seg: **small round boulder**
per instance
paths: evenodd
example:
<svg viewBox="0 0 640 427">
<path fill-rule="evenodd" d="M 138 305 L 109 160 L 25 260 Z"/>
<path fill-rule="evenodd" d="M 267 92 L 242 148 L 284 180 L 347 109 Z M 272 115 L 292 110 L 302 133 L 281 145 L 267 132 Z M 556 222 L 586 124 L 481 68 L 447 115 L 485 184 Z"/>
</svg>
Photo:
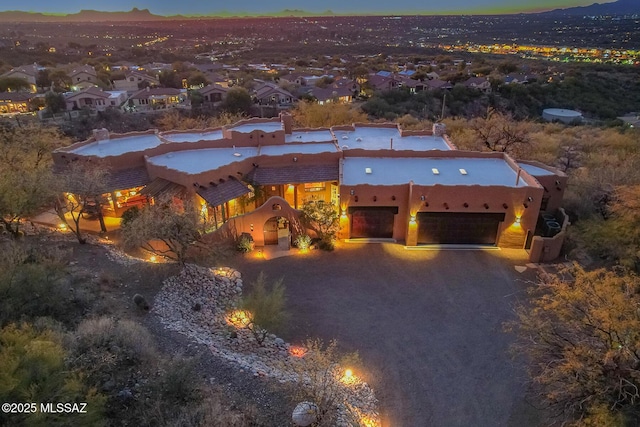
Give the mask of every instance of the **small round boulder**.
<svg viewBox="0 0 640 427">
<path fill-rule="evenodd" d="M 306 401 L 298 404 L 295 408 L 292 415 L 292 420 L 295 425 L 301 427 L 306 427 L 312 424 L 317 421 L 318 408 L 317 405 L 311 402 L 306 402 Z"/>
</svg>

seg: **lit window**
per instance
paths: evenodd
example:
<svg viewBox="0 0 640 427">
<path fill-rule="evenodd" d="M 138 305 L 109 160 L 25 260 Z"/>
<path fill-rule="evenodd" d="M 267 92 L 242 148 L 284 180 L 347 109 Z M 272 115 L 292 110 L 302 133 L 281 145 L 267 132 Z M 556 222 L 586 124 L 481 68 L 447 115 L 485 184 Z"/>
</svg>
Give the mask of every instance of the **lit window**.
<svg viewBox="0 0 640 427">
<path fill-rule="evenodd" d="M 318 182 L 314 183 L 306 183 L 304 184 L 304 188 L 305 192 L 309 192 L 322 191 L 326 188 L 326 184 L 323 182 Z"/>
</svg>

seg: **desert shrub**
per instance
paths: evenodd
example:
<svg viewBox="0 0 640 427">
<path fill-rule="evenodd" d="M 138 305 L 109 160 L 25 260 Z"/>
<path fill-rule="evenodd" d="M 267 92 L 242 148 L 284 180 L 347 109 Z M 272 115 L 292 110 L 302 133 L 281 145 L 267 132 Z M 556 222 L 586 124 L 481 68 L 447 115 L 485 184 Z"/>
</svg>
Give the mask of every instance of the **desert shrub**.
<svg viewBox="0 0 640 427">
<path fill-rule="evenodd" d="M 301 234 L 296 237 L 294 241 L 294 245 L 300 249 L 303 250 L 307 249 L 311 246 L 311 242 L 312 240 L 310 236 L 305 234 Z"/>
<path fill-rule="evenodd" d="M 329 251 L 333 251 L 335 248 L 335 241 L 332 239 L 321 239 L 318 243 L 318 248 L 322 250 Z"/>
<path fill-rule="evenodd" d="M 98 273 L 98 282 L 103 285 L 107 286 L 117 284 L 118 280 L 117 276 L 112 273 L 111 271 L 107 270 L 103 270 Z"/>
<path fill-rule="evenodd" d="M 252 251 L 254 247 L 254 242 L 251 236 L 246 234 L 242 234 L 239 238 L 237 244 L 237 250 L 242 253 L 248 253 Z"/>
<path fill-rule="evenodd" d="M 344 367 L 354 368 L 361 364 L 357 353 L 351 353 L 342 355 L 338 352 L 336 340 L 325 344 L 322 340 L 316 339 L 307 341 L 304 345 L 307 351 L 303 357 L 294 359 L 292 366 L 293 373 L 296 378 L 295 386 L 292 390 L 294 401 L 310 401 L 318 406 L 318 421 L 315 425 L 323 427 L 335 425 L 338 405 L 342 403 L 341 391 L 344 386 L 341 382 L 344 372 Z"/>
<path fill-rule="evenodd" d="M 125 227 L 132 221 L 139 216 L 140 212 L 139 208 L 137 206 L 133 206 L 122 213 L 121 220 L 121 226 Z"/>
<path fill-rule="evenodd" d="M 206 391 L 198 403 L 190 405 L 178 405 L 167 407 L 165 402 L 161 401 L 152 402 L 149 406 L 147 414 L 145 419 L 154 421 L 159 426 L 174 427 L 172 426 L 195 427 L 203 426 L 212 427 L 247 427 L 265 425 L 274 425 L 261 422 L 257 409 L 251 405 L 244 405 L 240 408 L 236 405 L 230 406 L 226 392 L 220 391 Z"/>
<path fill-rule="evenodd" d="M 577 264 L 562 272 L 562 276 L 548 275 L 543 282 L 529 288 L 529 300 L 517 305 L 515 311 L 518 320 L 507 323 L 507 331 L 516 332 L 516 340 L 512 346 L 514 353 L 528 358 L 532 391 L 554 412 L 558 414 L 558 422 L 569 426 L 611 426 L 638 425 L 637 401 L 640 382 L 636 372 L 640 357 L 640 321 L 638 314 L 640 279 L 634 274 L 626 274 L 620 267 L 614 271 L 602 269 L 586 271 Z M 562 278 L 573 276 L 571 282 Z"/>
<path fill-rule="evenodd" d="M 199 401 L 201 396 L 201 384 L 197 374 L 197 366 L 194 360 L 178 356 L 166 362 L 161 370 L 161 374 L 156 380 L 153 385 L 157 395 L 168 404 L 182 404 Z"/>
<path fill-rule="evenodd" d="M 257 342 L 261 345 L 269 332 L 277 332 L 284 324 L 288 318 L 288 314 L 285 309 L 286 300 L 285 289 L 282 278 L 275 282 L 270 289 L 267 288 L 266 277 L 261 271 L 256 280 L 250 285 L 250 290 L 242 300 L 241 306 L 247 313 L 249 317 L 249 323 L 247 327 L 253 334 Z"/>
<path fill-rule="evenodd" d="M 74 323 L 93 304 L 94 295 L 81 289 L 86 283 L 76 286 L 70 281 L 64 261 L 55 249 L 50 250 L 45 247 L 32 246 L 27 242 L 10 241 L 0 245 L 0 263 L 3 267 L 0 271 L 0 326 L 17 321 L 32 321 L 39 317 L 50 317 L 69 325 Z"/>
<path fill-rule="evenodd" d="M 149 405 L 159 399 L 150 385 L 153 378 L 161 372 L 159 365 L 161 358 L 151 334 L 140 324 L 127 320 L 116 320 L 106 317 L 84 320 L 78 327 L 70 341 L 71 359 L 74 367 L 86 373 L 87 381 L 106 395 L 105 411 L 112 425 L 159 425 L 144 421 Z"/>
<path fill-rule="evenodd" d="M 0 330 L 0 365 L 2 369 L 0 376 L 0 402 L 39 402 L 67 402 L 87 402 L 87 414 L 75 414 L 72 423 L 85 426 L 97 426 L 104 425 L 103 410 L 105 398 L 85 382 L 82 371 L 70 368 L 65 361 L 67 354 L 62 344 L 62 335 L 46 328 L 37 328 L 27 324 L 18 325 L 12 324 Z M 23 426 L 58 426 L 69 425 L 69 414 L 44 414 L 40 413 L 26 414 L 6 414 L 0 411 L 0 425 Z"/>
<path fill-rule="evenodd" d="M 336 236 L 340 226 L 337 208 L 334 204 L 321 201 L 304 203 L 300 218 L 301 223 L 306 227 L 316 232 L 320 241 L 319 248 L 327 250 L 333 250 Z"/>
<path fill-rule="evenodd" d="M 126 382 L 128 374 L 120 371 L 125 367 L 142 368 L 152 363 L 158 356 L 154 340 L 148 331 L 141 325 L 135 322 L 127 320 L 116 320 L 106 317 L 85 320 L 78 325 L 72 346 L 73 352 L 76 357 L 76 364 L 86 370 L 91 378 L 99 382 L 105 378 L 110 378 L 114 375 L 123 374 L 122 380 Z"/>
</svg>

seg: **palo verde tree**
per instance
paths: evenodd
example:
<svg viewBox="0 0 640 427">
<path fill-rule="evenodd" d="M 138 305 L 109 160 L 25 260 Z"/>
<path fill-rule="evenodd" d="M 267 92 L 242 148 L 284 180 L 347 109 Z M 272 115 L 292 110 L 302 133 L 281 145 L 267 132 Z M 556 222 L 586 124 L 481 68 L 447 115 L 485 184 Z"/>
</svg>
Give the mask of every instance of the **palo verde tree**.
<svg viewBox="0 0 640 427">
<path fill-rule="evenodd" d="M 640 419 L 640 303 L 640 277 L 601 269 L 588 272 L 576 266 L 570 271 L 576 280 L 570 282 L 554 277 L 539 285 L 530 289 L 530 302 L 516 307 L 517 320 L 508 325 L 508 329 L 516 332 L 518 338 L 513 350 L 531 359 L 530 376 L 542 399 L 566 418 L 573 426 L 612 426 L 635 425 Z"/>
<path fill-rule="evenodd" d="M 268 333 L 277 332 L 284 324 L 288 318 L 288 314 L 285 310 L 286 297 L 285 294 L 285 287 L 282 279 L 277 280 L 270 289 L 267 288 L 266 277 L 262 271 L 251 285 L 251 291 L 242 299 L 241 306 L 247 314 L 248 320 L 246 328 L 250 330 L 257 342 L 262 345 Z"/>
<path fill-rule="evenodd" d="M 56 129 L 34 125 L 21 126 L 0 126 L 0 192 L 0 222 L 8 233 L 16 237 L 21 233 L 20 226 L 22 220 L 53 201 L 55 196 L 55 188 L 52 184 L 52 161 L 50 153 L 55 149 L 68 144 L 68 140 L 61 135 Z"/>
<path fill-rule="evenodd" d="M 184 264 L 188 256 L 189 247 L 201 245 L 201 240 L 203 233 L 207 226 L 200 214 L 191 203 L 186 202 L 178 204 L 172 200 L 158 201 L 153 205 L 146 206 L 133 218 L 122 225 L 122 234 L 125 245 L 132 247 L 138 247 L 150 253 Z"/>
<path fill-rule="evenodd" d="M 86 215 L 96 215 L 99 221 L 103 232 L 107 232 L 102 215 L 103 195 L 109 191 L 108 184 L 109 174 L 107 166 L 102 163 L 88 160 L 78 160 L 67 164 L 65 168 L 56 175 L 59 194 L 65 193 L 57 198 L 56 211 L 61 219 L 74 233 L 81 244 L 87 243 L 80 228 L 82 218 Z M 68 222 L 68 217 L 72 219 L 72 224 Z"/>
<path fill-rule="evenodd" d="M 302 225 L 316 232 L 317 236 L 320 240 L 321 248 L 323 249 L 332 250 L 334 246 L 336 236 L 339 229 L 339 217 L 337 209 L 334 204 L 321 201 L 312 201 L 305 203 L 301 211 L 300 220 Z"/>
</svg>

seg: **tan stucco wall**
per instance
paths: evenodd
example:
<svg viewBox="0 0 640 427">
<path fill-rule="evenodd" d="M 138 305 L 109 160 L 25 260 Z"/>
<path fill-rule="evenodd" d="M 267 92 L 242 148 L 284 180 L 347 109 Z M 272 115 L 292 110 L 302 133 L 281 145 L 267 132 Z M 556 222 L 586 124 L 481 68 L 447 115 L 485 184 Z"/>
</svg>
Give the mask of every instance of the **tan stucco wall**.
<svg viewBox="0 0 640 427">
<path fill-rule="evenodd" d="M 292 235 L 294 236 L 301 233 L 302 231 L 299 225 L 299 211 L 293 209 L 282 197 L 271 197 L 259 208 L 247 214 L 232 218 L 222 226 L 220 230 L 224 233 L 230 233 L 233 235 L 238 236 L 244 232 L 251 234 L 254 240 L 255 246 L 264 246 L 264 225 L 270 218 L 277 217 L 283 217 L 288 219 L 291 224 Z M 281 209 L 277 210 L 273 209 L 274 205 L 278 205 Z"/>
<path fill-rule="evenodd" d="M 541 187 L 462 186 L 419 186 L 407 184 L 392 186 L 374 186 L 370 185 L 342 186 L 340 190 L 340 211 L 347 211 L 349 207 L 361 206 L 365 207 L 397 207 L 399 213 L 395 216 L 393 238 L 400 241 L 406 241 L 408 223 L 411 216 L 421 212 L 505 213 L 505 220 L 500 229 L 498 240 L 498 246 L 523 248 L 527 231 L 534 232 L 543 192 Z M 348 222 L 344 221 L 341 235 L 349 238 Z M 511 227 L 516 220 L 520 216 L 520 227 Z M 351 215 L 347 213 L 347 219 L 351 221 Z M 469 207 L 464 207 L 465 202 Z"/>
</svg>

